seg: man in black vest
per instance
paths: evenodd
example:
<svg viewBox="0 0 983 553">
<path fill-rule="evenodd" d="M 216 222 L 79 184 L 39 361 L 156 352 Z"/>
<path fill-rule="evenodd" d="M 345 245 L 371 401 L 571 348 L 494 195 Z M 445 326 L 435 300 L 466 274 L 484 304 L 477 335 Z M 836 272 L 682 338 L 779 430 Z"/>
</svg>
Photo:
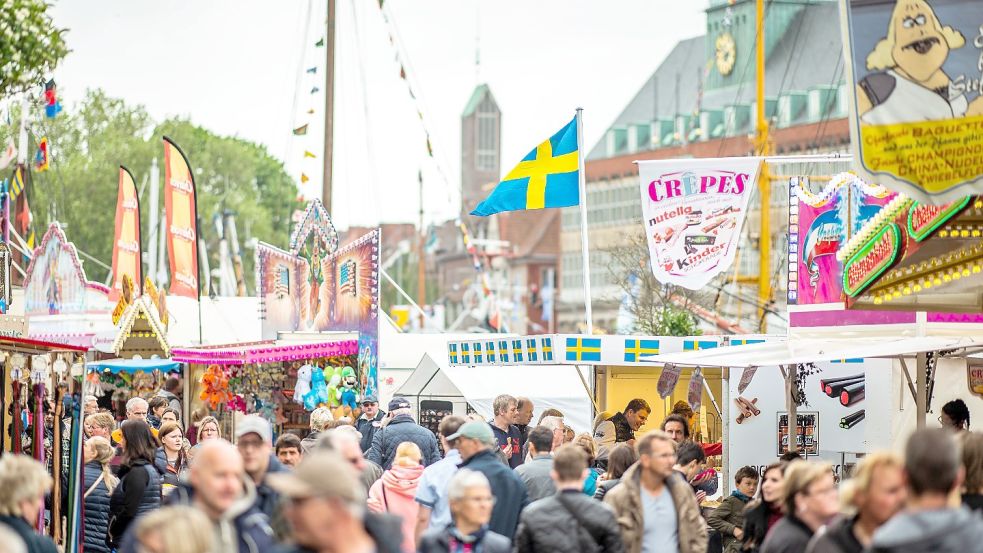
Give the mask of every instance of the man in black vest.
<svg viewBox="0 0 983 553">
<path fill-rule="evenodd" d="M 599 425 L 595 431 L 594 438 L 599 448 L 597 460 L 600 464 L 606 463 L 610 450 L 618 443 L 627 443 L 634 446 L 635 432 L 645 424 L 651 412 L 650 405 L 643 399 L 637 398 L 630 401 L 622 412 L 616 414 Z"/>
</svg>

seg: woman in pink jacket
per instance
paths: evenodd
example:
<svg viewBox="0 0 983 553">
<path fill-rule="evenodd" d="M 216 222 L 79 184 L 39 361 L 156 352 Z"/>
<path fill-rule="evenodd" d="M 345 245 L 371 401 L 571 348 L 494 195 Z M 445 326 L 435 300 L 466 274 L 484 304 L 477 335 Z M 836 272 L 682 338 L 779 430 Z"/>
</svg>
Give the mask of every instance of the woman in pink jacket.
<svg viewBox="0 0 983 553">
<path fill-rule="evenodd" d="M 377 480 L 370 489 L 367 505 L 372 512 L 385 512 L 402 517 L 403 544 L 401 548 L 404 553 L 413 553 L 416 549 L 414 535 L 419 505 L 415 500 L 416 490 L 424 469 L 421 463 L 422 453 L 418 446 L 411 442 L 401 442 L 398 447 L 391 469 L 385 471 L 381 479 Z"/>
</svg>

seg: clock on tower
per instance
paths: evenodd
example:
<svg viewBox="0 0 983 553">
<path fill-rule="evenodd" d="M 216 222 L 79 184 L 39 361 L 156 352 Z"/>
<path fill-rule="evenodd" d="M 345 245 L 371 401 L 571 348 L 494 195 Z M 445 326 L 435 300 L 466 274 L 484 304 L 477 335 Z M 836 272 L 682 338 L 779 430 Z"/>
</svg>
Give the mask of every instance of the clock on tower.
<svg viewBox="0 0 983 553">
<path fill-rule="evenodd" d="M 715 64 L 717 69 L 721 75 L 726 76 L 730 75 L 734 68 L 736 60 L 736 44 L 733 36 L 727 30 L 718 35 L 715 41 Z"/>
</svg>

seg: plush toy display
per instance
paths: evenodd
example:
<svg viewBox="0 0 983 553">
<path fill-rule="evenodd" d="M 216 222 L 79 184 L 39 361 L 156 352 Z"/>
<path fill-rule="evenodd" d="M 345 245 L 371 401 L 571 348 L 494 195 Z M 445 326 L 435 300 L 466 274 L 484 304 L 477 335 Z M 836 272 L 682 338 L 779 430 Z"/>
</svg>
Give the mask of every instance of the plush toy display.
<svg viewBox="0 0 983 553">
<path fill-rule="evenodd" d="M 338 391 L 342 406 L 347 407 L 353 414 L 358 408 L 358 402 L 359 398 L 356 390 L 357 378 L 354 370 L 351 366 L 347 366 L 342 369 L 341 375 L 342 377 L 342 389 Z"/>
<path fill-rule="evenodd" d="M 308 411 L 312 411 L 319 406 L 328 402 L 328 396 L 324 373 L 322 369 L 318 367 L 313 369 L 311 379 L 311 389 L 308 393 L 304 395 L 304 406 Z"/>
<path fill-rule="evenodd" d="M 305 396 L 311 389 L 312 366 L 306 364 L 297 369 L 297 379 L 294 390 L 293 398 L 293 402 L 303 405 L 305 400 Z"/>
<path fill-rule="evenodd" d="M 327 370 L 329 370 L 331 375 L 328 381 L 327 387 L 328 397 L 328 405 L 333 409 L 339 407 L 341 404 L 341 392 L 340 387 L 342 380 L 342 367 L 328 367 Z"/>
<path fill-rule="evenodd" d="M 225 372 L 217 365 L 211 365 L 206 370 L 202 377 L 201 381 L 203 388 L 199 398 L 208 403 L 212 410 L 216 410 L 220 404 L 228 402 L 232 397 L 228 389 L 228 378 Z"/>
</svg>

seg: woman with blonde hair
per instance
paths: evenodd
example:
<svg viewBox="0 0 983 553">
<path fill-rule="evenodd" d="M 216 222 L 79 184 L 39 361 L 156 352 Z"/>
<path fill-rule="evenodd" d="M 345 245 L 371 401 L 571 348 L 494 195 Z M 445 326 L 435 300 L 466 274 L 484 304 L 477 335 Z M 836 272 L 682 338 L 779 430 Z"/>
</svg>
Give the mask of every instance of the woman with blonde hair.
<svg viewBox="0 0 983 553">
<path fill-rule="evenodd" d="M 27 456 L 8 454 L 0 459 L 0 527 L 6 527 L 16 533 L 24 542 L 30 553 L 56 553 L 57 549 L 51 538 L 36 534 L 34 528 L 44 508 L 45 495 L 51 488 L 53 481 L 42 464 Z"/>
<path fill-rule="evenodd" d="M 83 500 L 84 508 L 84 546 L 86 551 L 97 553 L 109 553 L 110 551 L 106 544 L 106 536 L 108 531 L 110 514 L 110 497 L 119 481 L 111 471 L 110 462 L 115 454 L 115 450 L 106 437 L 94 436 L 85 441 L 83 450 L 85 463 L 84 470 Z"/>
<path fill-rule="evenodd" d="M 193 458 L 195 454 L 203 442 L 212 439 L 222 439 L 220 427 L 217 419 L 213 416 L 204 416 L 197 425 L 197 443 L 193 446 L 189 452 L 189 457 Z"/>
<path fill-rule="evenodd" d="M 870 546 L 874 532 L 900 511 L 906 498 L 906 490 L 903 478 L 903 467 L 900 458 L 891 453 L 881 452 L 865 456 L 856 467 L 852 478 L 844 484 L 841 494 L 841 500 L 849 514 L 829 526 L 826 532 L 813 538 L 809 546 L 809 553 L 860 553 Z"/>
<path fill-rule="evenodd" d="M 597 455 L 597 445 L 589 433 L 582 433 L 576 436 L 572 442 L 586 453 L 588 460 L 588 474 L 584 481 L 583 493 L 591 497 L 593 497 L 597 490 L 598 480 L 600 473 L 595 466 L 595 462 Z"/>
<path fill-rule="evenodd" d="M 135 534 L 138 550 L 150 553 L 208 553 L 214 550 L 213 533 L 212 525 L 204 513 L 194 508 L 186 506 L 172 506 L 160 509 L 141 518 L 137 523 Z"/>
<path fill-rule="evenodd" d="M 414 442 L 403 442 L 398 445 L 392 467 L 384 472 L 381 478 L 371 486 L 367 503 L 369 510 L 375 512 L 387 512 L 401 517 L 404 540 L 400 549 L 405 553 L 416 552 L 414 536 L 419 506 L 415 499 L 416 491 L 425 466 L 420 463 L 423 456 L 419 447 Z"/>
<path fill-rule="evenodd" d="M 975 432 L 964 432 L 962 439 L 962 464 L 965 471 L 964 493 L 962 495 L 962 504 L 971 510 L 979 512 L 983 511 L 983 434 Z"/>
<path fill-rule="evenodd" d="M 799 461 L 789 465 L 785 472 L 782 495 L 782 503 L 785 515 L 769 532 L 761 548 L 761 553 L 800 553 L 805 551 L 812 537 L 820 528 L 828 523 L 838 512 L 838 502 L 837 489 L 831 464 Z"/>
</svg>

